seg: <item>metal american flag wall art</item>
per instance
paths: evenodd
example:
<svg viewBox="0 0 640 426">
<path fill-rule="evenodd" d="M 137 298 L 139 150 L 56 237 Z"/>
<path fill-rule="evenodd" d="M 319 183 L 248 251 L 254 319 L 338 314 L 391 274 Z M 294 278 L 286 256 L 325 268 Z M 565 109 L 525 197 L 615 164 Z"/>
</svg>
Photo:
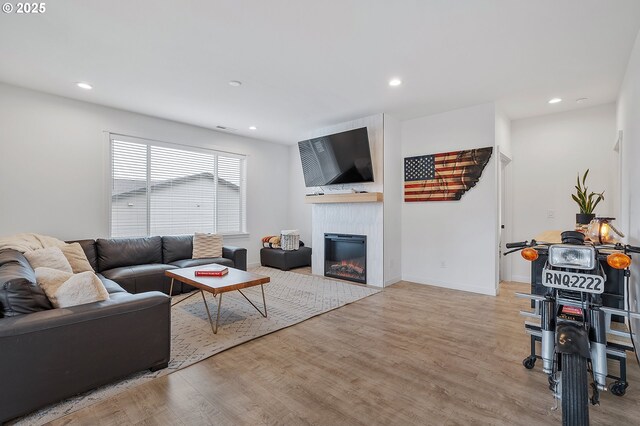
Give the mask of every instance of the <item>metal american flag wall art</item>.
<svg viewBox="0 0 640 426">
<path fill-rule="evenodd" d="M 451 201 L 460 200 L 464 193 L 476 185 L 493 152 L 493 147 L 482 148 L 411 157 L 404 158 L 404 202 L 441 201 Z"/>
</svg>

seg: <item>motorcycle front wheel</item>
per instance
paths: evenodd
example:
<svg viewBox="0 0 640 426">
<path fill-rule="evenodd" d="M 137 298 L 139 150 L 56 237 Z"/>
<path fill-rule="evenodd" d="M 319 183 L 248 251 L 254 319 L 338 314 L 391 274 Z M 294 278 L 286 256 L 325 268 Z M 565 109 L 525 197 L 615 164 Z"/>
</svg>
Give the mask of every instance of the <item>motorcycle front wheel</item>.
<svg viewBox="0 0 640 426">
<path fill-rule="evenodd" d="M 561 373 L 562 387 L 562 408 L 563 426 L 587 426 L 589 423 L 589 403 L 587 373 L 587 360 L 578 354 L 562 354 L 562 369 Z"/>
</svg>

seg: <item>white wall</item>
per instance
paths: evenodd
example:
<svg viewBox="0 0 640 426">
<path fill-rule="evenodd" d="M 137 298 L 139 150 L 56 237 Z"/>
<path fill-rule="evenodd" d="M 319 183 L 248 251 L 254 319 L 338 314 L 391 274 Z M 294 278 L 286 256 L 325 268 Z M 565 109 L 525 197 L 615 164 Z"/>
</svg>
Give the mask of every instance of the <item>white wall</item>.
<svg viewBox="0 0 640 426">
<path fill-rule="evenodd" d="M 495 150 L 476 186 L 465 193 L 460 201 L 402 203 L 402 275 L 404 280 L 493 295 L 496 295 L 497 275 L 496 253 L 497 249 L 497 154 Z M 495 107 L 491 103 L 401 122 L 403 157 L 466 149 L 495 146 Z"/>
<path fill-rule="evenodd" d="M 305 187 L 304 179 L 298 146 L 296 143 L 294 146 L 289 147 L 289 201 L 287 229 L 298 229 L 300 232 L 300 238 L 306 245 L 311 246 L 312 240 L 312 205 L 304 202 L 305 193 L 312 192 Z"/>
<path fill-rule="evenodd" d="M 401 152 L 401 129 L 400 122 L 387 114 L 384 114 L 384 202 L 383 206 L 384 226 L 384 284 L 389 285 L 401 280 L 402 270 L 401 218 L 403 194 L 403 162 Z"/>
<path fill-rule="evenodd" d="M 511 121 L 503 111 L 498 107 L 496 107 L 495 116 L 495 141 L 498 150 L 496 160 L 498 171 L 498 215 L 497 219 L 498 239 L 502 247 L 508 242 L 512 241 L 513 204 L 512 201 L 512 158 L 513 160 L 511 137 Z M 496 261 L 500 280 L 505 281 L 511 281 L 512 277 L 512 262 L 509 256 L 502 256 L 500 250 Z"/>
<path fill-rule="evenodd" d="M 208 148 L 217 148 L 248 155 L 247 192 L 247 221 L 249 236 L 225 241 L 230 245 L 238 245 L 248 248 L 248 263 L 259 262 L 260 237 L 287 228 L 287 210 L 289 195 L 288 147 L 255 139 L 246 138 L 142 115 L 45 94 L 0 83 L 0 198 L 0 236 L 21 232 L 34 232 L 51 235 L 63 239 L 71 239 L 105 237 L 109 235 L 108 213 L 110 196 L 108 178 L 108 144 L 105 131 Z"/>
<path fill-rule="evenodd" d="M 545 230 L 569 230 L 575 228 L 575 215 L 580 210 L 570 196 L 575 192 L 576 175 L 590 169 L 587 182 L 589 189 L 598 192 L 605 190 L 605 200 L 596 208 L 595 213 L 600 216 L 614 215 L 615 211 L 613 200 L 617 199 L 617 155 L 613 150 L 616 137 L 615 124 L 615 104 L 608 104 L 589 108 L 513 121 L 511 125 L 513 160 L 512 171 L 513 179 L 513 215 L 512 240 L 517 241 L 529 240 Z M 529 283 L 530 275 L 530 264 L 517 256 L 510 256 L 512 264 L 512 280 Z M 550 210 L 554 218 L 548 218 Z"/>
<path fill-rule="evenodd" d="M 496 144 L 499 148 L 500 152 L 509 159 L 513 159 L 511 135 L 511 121 L 501 108 L 496 107 L 495 112 L 495 138 Z"/>
<path fill-rule="evenodd" d="M 622 185 L 621 198 L 622 202 L 621 221 L 622 226 L 627 232 L 627 243 L 640 247 L 640 167 L 637 162 L 640 158 L 640 32 L 634 46 L 619 95 L 617 106 L 617 129 L 623 131 L 622 150 Z M 631 270 L 630 303 L 633 310 L 640 312 L 640 255 L 634 255 Z M 640 321 L 636 320 L 633 327 L 636 334 L 640 329 Z M 640 344 L 636 339 L 636 345 Z"/>
</svg>

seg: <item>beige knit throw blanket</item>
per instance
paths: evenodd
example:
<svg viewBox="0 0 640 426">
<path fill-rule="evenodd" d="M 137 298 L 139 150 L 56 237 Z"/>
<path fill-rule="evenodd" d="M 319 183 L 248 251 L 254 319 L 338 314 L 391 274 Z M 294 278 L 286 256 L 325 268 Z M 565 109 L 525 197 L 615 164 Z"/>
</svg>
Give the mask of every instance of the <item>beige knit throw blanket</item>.
<svg viewBox="0 0 640 426">
<path fill-rule="evenodd" d="M 57 247 L 66 246 L 65 242 L 53 237 L 32 233 L 23 233 L 0 238 L 0 250 L 8 249 L 12 249 L 23 253 L 27 251 L 40 249 L 50 247 Z"/>
</svg>

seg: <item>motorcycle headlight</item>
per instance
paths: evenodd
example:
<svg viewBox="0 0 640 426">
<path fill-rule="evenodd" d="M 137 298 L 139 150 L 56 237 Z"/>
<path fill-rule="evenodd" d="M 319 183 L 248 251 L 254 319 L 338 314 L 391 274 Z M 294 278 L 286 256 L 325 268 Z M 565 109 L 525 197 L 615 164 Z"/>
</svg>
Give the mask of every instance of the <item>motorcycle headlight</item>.
<svg viewBox="0 0 640 426">
<path fill-rule="evenodd" d="M 596 261 L 595 248 L 588 246 L 564 245 L 553 245 L 549 247 L 548 256 L 548 261 L 551 266 L 558 267 L 588 270 L 594 269 L 596 265 Z"/>
</svg>

